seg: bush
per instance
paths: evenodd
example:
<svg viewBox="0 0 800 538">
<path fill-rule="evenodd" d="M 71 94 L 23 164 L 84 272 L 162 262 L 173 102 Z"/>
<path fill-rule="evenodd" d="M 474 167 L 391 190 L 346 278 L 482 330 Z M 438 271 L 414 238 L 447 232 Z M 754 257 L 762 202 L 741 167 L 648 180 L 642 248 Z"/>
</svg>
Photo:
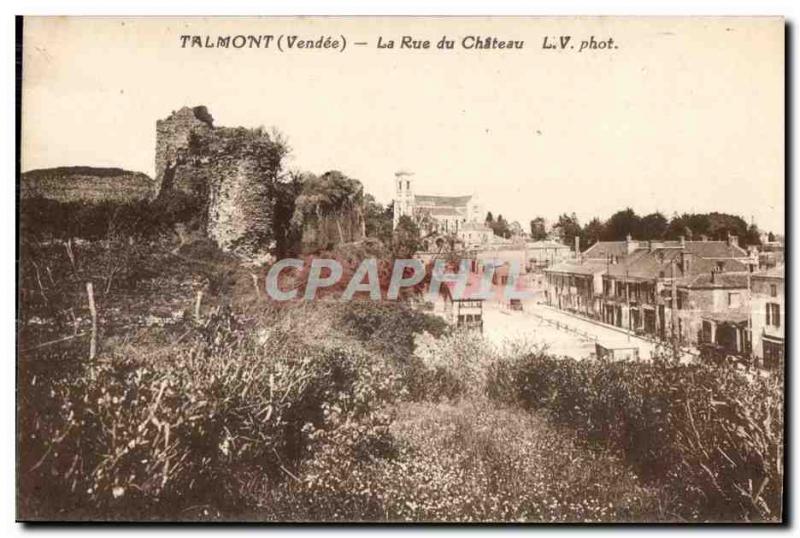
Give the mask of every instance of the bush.
<svg viewBox="0 0 800 538">
<path fill-rule="evenodd" d="M 20 396 L 20 497 L 25 503 L 20 512 L 27 518 L 186 518 L 191 507 L 203 506 L 230 516 L 245 508 L 250 477 L 271 483 L 279 483 L 296 474 L 312 431 L 320 438 L 331 434 L 330 410 L 356 420 L 398 393 L 395 376 L 356 348 L 344 346 L 311 346 L 290 331 L 273 331 L 261 340 L 245 335 L 240 322 L 224 309 L 179 346 L 162 346 L 153 350 L 122 346 L 96 362 L 43 357 L 20 364 Z"/>
<path fill-rule="evenodd" d="M 457 399 L 469 395 L 474 396 L 482 394 L 486 383 L 485 376 L 486 364 L 494 359 L 496 353 L 478 333 L 465 331 L 460 331 L 437 338 L 427 332 L 417 336 L 415 354 L 411 363 L 412 372 L 409 376 L 409 392 L 413 400 L 426 400 L 435 402 L 447 399 Z"/>
<path fill-rule="evenodd" d="M 574 437 L 522 412 L 498 408 L 483 400 L 464 399 L 456 404 L 407 403 L 397 409 L 392 424 L 387 414 L 376 414 L 368 421 L 346 421 L 347 426 L 334 429 L 336 437 L 326 438 L 324 443 L 314 447 L 314 458 L 299 481 L 281 495 L 272 494 L 264 505 L 275 517 L 319 521 L 409 521 L 413 522 L 546 521 L 602 521 L 661 520 L 656 491 L 640 487 L 635 476 L 609 454 L 576 446 Z"/>
<path fill-rule="evenodd" d="M 191 227 L 196 228 L 203 225 L 196 216 L 203 214 L 200 202 L 186 195 L 175 193 L 166 198 L 125 201 L 75 201 L 65 202 L 39 197 L 33 197 L 20 200 L 20 232 L 27 239 L 65 239 L 78 238 L 91 241 L 130 237 L 148 239 L 170 234 L 176 223 L 190 223 Z"/>
<path fill-rule="evenodd" d="M 494 399 L 517 404 L 526 408 L 546 410 L 555 422 L 575 428 L 583 439 L 615 448 L 645 478 L 665 482 L 682 502 L 684 518 L 721 521 L 748 520 L 779 520 L 781 516 L 783 473 L 783 379 L 758 375 L 748 377 L 730 368 L 722 369 L 705 366 L 672 365 L 660 360 L 651 364 L 598 361 L 579 361 L 534 353 L 492 365 L 487 391 Z"/>
<path fill-rule="evenodd" d="M 388 357 L 392 357 L 403 363 L 407 363 L 413 354 L 415 345 L 415 335 L 425 332 L 437 337 L 446 333 L 448 326 L 444 320 L 436 316 L 417 311 L 407 304 L 400 302 L 375 302 L 374 301 L 350 301 L 342 306 L 339 318 L 341 326 L 357 339 L 367 344 L 369 348 Z"/>
</svg>

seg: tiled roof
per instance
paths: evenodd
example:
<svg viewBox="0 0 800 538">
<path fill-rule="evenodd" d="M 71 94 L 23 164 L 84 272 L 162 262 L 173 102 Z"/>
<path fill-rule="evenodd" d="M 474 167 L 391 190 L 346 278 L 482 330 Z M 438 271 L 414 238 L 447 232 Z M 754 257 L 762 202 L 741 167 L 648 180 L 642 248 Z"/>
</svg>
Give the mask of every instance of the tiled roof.
<svg viewBox="0 0 800 538">
<path fill-rule="evenodd" d="M 747 252 L 740 247 L 730 244 L 726 241 L 684 241 L 666 240 L 664 241 L 652 241 L 652 250 L 667 250 L 672 251 L 682 249 L 689 253 L 706 258 L 743 258 L 748 257 Z M 627 246 L 626 241 L 601 241 L 594 244 L 583 252 L 583 256 L 589 258 L 605 258 L 610 255 L 623 256 L 627 254 Z M 649 249 L 649 242 L 633 240 L 635 250 Z"/>
<path fill-rule="evenodd" d="M 545 240 L 543 241 L 526 242 L 526 247 L 529 249 L 540 249 L 544 248 L 563 249 L 569 249 L 569 246 L 553 241 L 547 241 Z"/>
<path fill-rule="evenodd" d="M 605 259 L 610 255 L 619 256 L 623 256 L 627 254 L 627 246 L 625 241 L 601 241 L 595 243 L 582 253 L 582 256 L 586 258 Z"/>
<path fill-rule="evenodd" d="M 612 264 L 608 266 L 608 274 L 618 277 L 632 278 L 649 280 L 660 277 L 659 273 L 664 270 L 665 263 L 658 258 L 654 253 L 646 250 L 639 250 L 626 257 L 619 263 Z M 670 264 L 666 263 L 667 267 Z"/>
<path fill-rule="evenodd" d="M 446 207 L 434 207 L 436 208 L 425 209 L 426 212 L 432 216 L 457 216 L 461 214 L 454 208 Z"/>
<path fill-rule="evenodd" d="M 690 267 L 690 273 L 694 274 L 706 272 L 710 272 L 713 270 L 719 269 L 719 264 L 722 264 L 722 271 L 726 273 L 737 272 L 745 272 L 749 269 L 746 264 L 736 259 L 707 259 L 699 257 L 693 257 L 691 266 Z"/>
<path fill-rule="evenodd" d="M 588 275 L 600 273 L 605 271 L 607 267 L 606 263 L 593 260 L 590 260 L 583 263 L 567 262 L 560 263 L 545 269 L 545 272 Z"/>
<path fill-rule="evenodd" d="M 739 324 L 747 322 L 750 317 L 750 311 L 746 309 L 736 309 L 732 310 L 729 310 L 717 312 L 710 312 L 702 314 L 702 318 L 720 323 L 725 323 L 723 322 Z"/>
<path fill-rule="evenodd" d="M 695 275 L 706 273 L 710 274 L 712 270 L 719 270 L 723 273 L 747 271 L 747 266 L 738 260 L 732 259 L 707 259 L 689 253 L 682 249 L 668 248 L 659 248 L 651 251 L 644 249 L 640 249 L 628 256 L 623 257 L 618 263 L 610 265 L 608 274 L 620 278 L 640 279 L 649 280 L 661 277 L 690 278 Z M 681 256 L 689 256 L 687 273 L 682 270 L 681 261 Z"/>
<path fill-rule="evenodd" d="M 685 244 L 687 252 L 706 258 L 743 258 L 748 257 L 747 252 L 740 247 L 733 245 L 729 245 L 727 241 L 686 241 Z"/>
<path fill-rule="evenodd" d="M 447 206 L 452 207 L 462 207 L 467 205 L 472 197 L 471 195 L 463 196 L 448 196 L 426 195 L 415 195 L 415 204 L 420 205 Z"/>
</svg>

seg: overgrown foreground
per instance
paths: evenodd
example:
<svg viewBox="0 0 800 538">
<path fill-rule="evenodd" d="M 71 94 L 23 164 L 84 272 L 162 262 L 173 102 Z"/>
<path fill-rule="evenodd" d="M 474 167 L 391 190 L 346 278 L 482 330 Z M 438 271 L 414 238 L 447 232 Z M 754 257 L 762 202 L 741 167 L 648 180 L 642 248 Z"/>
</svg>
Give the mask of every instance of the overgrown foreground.
<svg viewBox="0 0 800 538">
<path fill-rule="evenodd" d="M 235 271 L 223 270 L 200 320 L 188 314 L 132 330 L 129 325 L 105 332 L 97 359 L 88 361 L 84 339 L 38 348 L 31 343 L 53 337 L 39 318 L 74 303 L 63 290 L 80 289 L 86 267 L 106 267 L 96 261 L 81 268 L 79 252 L 75 268 L 51 271 L 40 256 L 39 282 L 22 283 L 25 290 L 41 290 L 23 297 L 24 329 L 19 367 L 19 510 L 22 518 L 472 521 L 775 521 L 781 518 L 783 471 L 783 385 L 779 376 L 747 378 L 737 372 L 717 368 L 596 362 L 557 358 L 520 343 L 498 351 L 474 335 L 450 334 L 442 321 L 406 304 L 369 302 L 274 305 L 261 298 L 242 302 L 222 300 L 233 288 L 225 282 Z M 127 297 L 146 298 L 144 281 L 157 282 L 142 266 L 127 264 L 112 275 L 100 306 L 110 313 L 103 326 L 112 328 L 119 315 L 111 306 Z M 122 312 L 144 311 L 145 306 L 126 302 Z M 238 284 L 250 286 L 248 274 Z"/>
</svg>

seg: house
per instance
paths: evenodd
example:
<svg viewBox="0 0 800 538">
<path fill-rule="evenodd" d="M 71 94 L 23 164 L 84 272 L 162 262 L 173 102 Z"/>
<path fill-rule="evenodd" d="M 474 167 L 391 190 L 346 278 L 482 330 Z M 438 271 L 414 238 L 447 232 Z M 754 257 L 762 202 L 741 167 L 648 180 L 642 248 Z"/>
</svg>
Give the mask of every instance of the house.
<svg viewBox="0 0 800 538">
<path fill-rule="evenodd" d="M 527 242 L 525 248 L 527 252 L 526 259 L 527 271 L 540 270 L 574 257 L 574 254 L 570 247 L 562 243 L 548 240 Z"/>
<path fill-rule="evenodd" d="M 546 270 L 548 285 L 546 299 L 549 304 L 625 329 L 663 339 L 674 339 L 694 344 L 701 340 L 703 315 L 715 314 L 733 316 L 728 305 L 723 306 L 722 298 L 730 294 L 731 305 L 744 309 L 749 303 L 747 275 L 756 267 L 753 257 L 739 246 L 736 237 L 732 236 L 726 241 L 636 241 L 629 237 L 625 241 L 597 242 L 585 251 L 574 262 L 558 264 Z M 741 325 L 737 325 L 739 351 L 749 344 L 741 332 Z"/>
<path fill-rule="evenodd" d="M 546 277 L 545 301 L 548 305 L 577 313 L 591 318 L 600 319 L 601 305 L 599 298 L 602 293 L 602 277 L 607 268 L 607 264 L 601 260 L 588 260 L 583 263 L 572 261 L 557 264 L 544 270 Z"/>
<path fill-rule="evenodd" d="M 751 275 L 751 303 L 750 307 L 752 344 L 753 355 L 767 368 L 773 369 L 782 367 L 785 353 L 785 342 L 784 338 L 785 330 L 785 266 L 782 265 Z"/>
<path fill-rule="evenodd" d="M 678 302 L 676 334 L 680 341 L 703 346 L 711 345 L 718 351 L 728 355 L 747 355 L 751 349 L 750 336 L 748 329 L 750 302 L 750 273 L 746 271 L 731 273 L 722 272 L 715 267 L 710 271 L 688 277 L 678 284 Z"/>
<path fill-rule="evenodd" d="M 457 281 L 445 281 L 440 289 L 444 302 L 444 310 L 446 319 L 456 327 L 483 332 L 483 308 L 484 298 L 481 293 L 482 281 L 480 277 L 473 273 L 469 273 L 463 292 L 459 293 Z"/>
<path fill-rule="evenodd" d="M 494 237 L 494 231 L 482 222 L 465 222 L 458 228 L 457 235 L 459 239 L 467 249 L 484 247 L 492 242 Z"/>
</svg>

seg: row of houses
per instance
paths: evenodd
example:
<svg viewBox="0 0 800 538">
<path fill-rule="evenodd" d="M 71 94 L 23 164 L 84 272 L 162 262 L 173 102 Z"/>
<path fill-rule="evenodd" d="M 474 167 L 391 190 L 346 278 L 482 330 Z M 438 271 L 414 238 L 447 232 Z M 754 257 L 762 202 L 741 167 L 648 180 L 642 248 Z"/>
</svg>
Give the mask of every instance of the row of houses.
<svg viewBox="0 0 800 538">
<path fill-rule="evenodd" d="M 597 242 L 573 260 L 560 263 L 545 269 L 546 281 L 545 301 L 552 306 L 638 333 L 682 345 L 705 347 L 726 354 L 755 357 L 767 367 L 774 367 L 781 363 L 784 352 L 784 265 L 765 268 L 759 265 L 759 252 L 740 248 L 736 236 L 729 236 L 727 241 L 636 241 L 628 237 L 625 241 Z"/>
</svg>

